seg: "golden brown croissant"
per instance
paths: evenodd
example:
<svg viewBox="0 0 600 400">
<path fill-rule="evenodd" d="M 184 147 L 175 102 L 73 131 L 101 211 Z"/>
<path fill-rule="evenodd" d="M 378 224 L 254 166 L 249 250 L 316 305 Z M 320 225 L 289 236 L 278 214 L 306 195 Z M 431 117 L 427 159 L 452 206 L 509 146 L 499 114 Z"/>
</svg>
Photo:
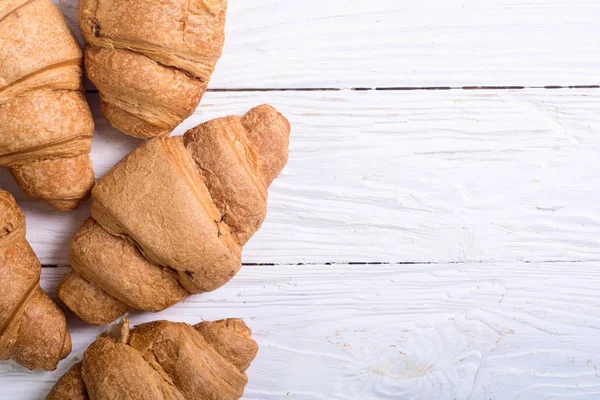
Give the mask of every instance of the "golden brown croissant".
<svg viewBox="0 0 600 400">
<path fill-rule="evenodd" d="M 0 360 L 11 359 L 30 369 L 54 370 L 60 360 L 66 357 L 71 352 L 71 342 L 64 315 L 62 311 L 39 286 L 41 266 L 25 237 L 25 217 L 13 198 L 8 192 L 0 191 Z"/>
<path fill-rule="evenodd" d="M 269 105 L 263 105 L 250 110 L 243 118 L 232 116 L 211 120 L 187 132 L 183 137 L 157 138 L 137 148 L 117 164 L 92 190 L 91 216 L 76 233 L 71 243 L 70 259 L 72 270 L 62 278 L 56 294 L 75 314 L 88 323 L 100 324 L 112 321 L 130 310 L 160 311 L 190 295 L 214 290 L 229 281 L 241 267 L 241 248 L 259 228 L 266 215 L 267 188 L 287 162 L 290 126 L 286 118 Z"/>
<path fill-rule="evenodd" d="M 101 111 L 116 128 L 130 135 L 145 138 L 168 136 L 175 127 L 192 114 L 203 96 L 216 63 L 221 55 L 224 39 L 224 29 L 227 0 L 202 0 L 198 1 L 180 0 L 79 0 L 79 25 L 87 45 L 85 52 L 85 67 L 87 75 L 99 90 L 101 99 Z"/>
<path fill-rule="evenodd" d="M 188 324 L 160 321 L 142 324 L 129 331 L 129 323 L 126 318 L 118 331 L 101 335 L 84 353 L 83 361 L 76 364 L 58 381 L 46 398 L 50 400 L 125 399 L 142 399 L 146 400 L 163 399 L 197 400 L 238 399 L 242 397 L 247 380 L 245 372 L 257 354 L 258 346 L 251 336 L 251 331 L 241 319 L 230 319 L 213 322 L 203 322 L 194 326 Z"/>
<path fill-rule="evenodd" d="M 89 154 L 94 126 L 92 116 L 84 96 L 81 79 L 82 51 L 59 11 L 49 0 L 1 0 L 0 5 L 0 166 L 9 167 L 14 178 L 25 193 L 34 198 L 43 200 L 60 210 L 66 211 L 74 209 L 88 194 L 94 182 L 94 174 Z"/>
</svg>

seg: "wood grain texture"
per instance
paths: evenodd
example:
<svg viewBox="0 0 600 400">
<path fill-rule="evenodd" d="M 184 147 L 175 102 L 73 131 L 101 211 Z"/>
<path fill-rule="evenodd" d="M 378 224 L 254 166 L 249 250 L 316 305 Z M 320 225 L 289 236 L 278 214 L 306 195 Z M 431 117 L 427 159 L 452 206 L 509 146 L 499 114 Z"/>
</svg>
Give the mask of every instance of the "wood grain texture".
<svg viewBox="0 0 600 400">
<path fill-rule="evenodd" d="M 600 396 L 598 331 L 600 327 L 599 308 L 600 263 L 491 263 L 460 265 L 392 266 L 313 265 L 309 266 L 245 267 L 230 284 L 213 293 L 194 297 L 159 314 L 136 314 L 131 316 L 134 324 L 157 319 L 191 322 L 236 316 L 245 319 L 261 347 L 257 358 L 250 368 L 245 399 L 269 400 L 280 399 L 322 400 L 329 399 L 545 399 L 552 398 L 591 399 Z M 0 363 L 1 398 L 42 399 L 56 379 L 76 361 L 102 328 L 85 326 L 71 319 L 73 334 L 73 352 L 54 373 L 29 372 L 13 363 Z M 45 268 L 42 275 L 42 286 L 51 293 L 66 268 Z"/>
<path fill-rule="evenodd" d="M 289 88 L 500 85 L 581 85 L 600 84 L 600 34 L 597 23 L 600 16 L 600 2 L 586 0 L 521 2 L 512 0 L 479 1 L 475 0 L 431 0 L 412 2 L 402 2 L 395 0 L 310 0 L 301 2 L 262 0 L 230 0 L 227 18 L 226 43 L 223 54 L 210 85 L 214 88 Z M 76 0 L 53 0 L 61 9 L 72 26 L 76 26 Z"/>
<path fill-rule="evenodd" d="M 600 205 L 598 201 L 600 136 L 600 90 L 559 90 L 392 92 L 296 92 L 208 93 L 197 113 L 177 129 L 179 133 L 205 120 L 234 113 L 240 115 L 257 104 L 270 102 L 290 119 L 292 130 L 289 164 L 271 188 L 266 222 L 243 250 L 244 263 L 382 262 L 449 262 L 495 260 L 563 261 L 574 260 L 600 260 Z M 1 171 L 0 185 L 15 194 L 27 217 L 28 238 L 43 264 L 67 264 L 69 239 L 89 213 L 87 204 L 73 214 L 59 214 L 21 194 L 6 171 Z M 114 131 L 97 111 L 97 95 L 90 96 L 98 127 L 91 152 L 98 178 L 140 142 Z"/>
</svg>

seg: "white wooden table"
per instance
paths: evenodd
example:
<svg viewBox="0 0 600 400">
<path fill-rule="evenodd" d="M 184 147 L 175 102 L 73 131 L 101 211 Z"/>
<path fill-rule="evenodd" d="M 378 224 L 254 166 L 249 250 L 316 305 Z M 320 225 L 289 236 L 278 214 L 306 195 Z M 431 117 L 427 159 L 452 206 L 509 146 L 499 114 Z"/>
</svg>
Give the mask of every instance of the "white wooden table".
<svg viewBox="0 0 600 400">
<path fill-rule="evenodd" d="M 262 348 L 250 370 L 245 399 L 600 399 L 600 113 L 600 2 L 587 0 L 447 0 L 443 1 L 355 0 L 230 0 L 225 48 L 208 92 L 196 113 L 177 130 L 179 134 L 205 120 L 231 114 L 241 114 L 257 104 L 271 103 L 288 117 L 293 126 L 289 164 L 271 188 L 267 221 L 243 251 L 245 266 L 231 283 L 212 293 L 194 297 L 159 314 L 132 314 L 133 324 L 161 318 L 189 322 L 235 316 L 245 318 Z M 12 191 L 27 214 L 27 236 L 43 264 L 42 286 L 52 293 L 67 268 L 69 238 L 89 213 L 89 203 L 72 214 L 61 214 L 22 195 L 4 169 L 0 174 L 1 187 Z M 103 328 L 87 326 L 70 317 L 74 352 L 53 372 L 30 372 L 9 361 L 0 363 L 0 397 L 8 399 L 42 399 L 56 380 L 72 365 Z M 140 142 L 117 132 L 99 114 L 97 92 L 88 92 L 97 123 L 92 154 L 98 178 Z M 54 0 L 75 27 L 76 0 Z"/>
</svg>

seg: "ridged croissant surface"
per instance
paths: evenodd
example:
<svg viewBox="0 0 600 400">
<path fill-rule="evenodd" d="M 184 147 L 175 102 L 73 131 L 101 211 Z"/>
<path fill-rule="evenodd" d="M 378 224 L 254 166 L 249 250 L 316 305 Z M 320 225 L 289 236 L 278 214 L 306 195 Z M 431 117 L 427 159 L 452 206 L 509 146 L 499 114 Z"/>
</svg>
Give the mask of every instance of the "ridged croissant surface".
<svg viewBox="0 0 600 400">
<path fill-rule="evenodd" d="M 79 0 L 79 25 L 87 45 L 85 51 L 85 67 L 87 75 L 99 90 L 101 99 L 101 111 L 114 127 L 132 136 L 147 138 L 168 136 L 175 127 L 192 114 L 203 96 L 216 63 L 220 57 L 224 41 L 224 29 L 227 0 Z"/>
<path fill-rule="evenodd" d="M 159 321 L 138 325 L 129 333 L 129 323 L 125 318 L 119 330 L 101 335 L 84 353 L 83 361 L 74 365 L 56 384 L 45 400 L 130 399 L 217 400 L 233 400 L 242 397 L 247 380 L 245 372 L 257 354 L 258 346 L 251 336 L 251 331 L 241 319 L 231 319 L 201 323 L 194 326 L 166 321 Z"/>
<path fill-rule="evenodd" d="M 75 314 L 88 323 L 100 324 L 112 321 L 130 310 L 160 311 L 190 295 L 214 290 L 228 282 L 241 267 L 241 248 L 259 228 L 266 215 L 267 188 L 287 162 L 290 126 L 287 120 L 271 106 L 263 105 L 250 110 L 243 118 L 232 116 L 212 120 L 186 132 L 183 137 L 156 138 L 138 147 L 116 165 L 92 190 L 91 216 L 77 232 L 71 242 L 70 259 L 72 270 L 62 278 L 56 294 Z"/>
<path fill-rule="evenodd" d="M 30 197 L 43 200 L 59 210 L 66 211 L 74 209 L 88 194 L 94 182 L 94 174 L 89 154 L 94 126 L 92 116 L 84 96 L 81 80 L 82 51 L 59 11 L 49 0 L 0 0 L 0 166 L 8 167 L 20 187 Z"/>
<path fill-rule="evenodd" d="M 71 342 L 65 317 L 62 311 L 39 286 L 41 266 L 25 237 L 25 217 L 13 198 L 8 192 L 0 191 L 0 360 L 11 359 L 30 369 L 54 370 L 60 360 L 66 357 L 71 352 Z"/>
</svg>

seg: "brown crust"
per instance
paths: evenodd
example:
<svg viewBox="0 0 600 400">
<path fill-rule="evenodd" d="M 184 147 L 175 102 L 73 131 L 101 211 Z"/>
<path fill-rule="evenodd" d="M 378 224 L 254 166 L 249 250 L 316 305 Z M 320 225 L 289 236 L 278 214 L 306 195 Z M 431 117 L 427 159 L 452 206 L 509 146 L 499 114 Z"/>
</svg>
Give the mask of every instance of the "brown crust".
<svg viewBox="0 0 600 400">
<path fill-rule="evenodd" d="M 0 294 L 0 359 L 11 359 L 30 369 L 54 370 L 60 360 L 66 357 L 71 352 L 71 343 L 65 317 L 62 311 L 39 286 L 41 267 L 38 260 L 25 237 L 25 218 L 14 199 L 8 192 L 0 191 Z"/>
<path fill-rule="evenodd" d="M 99 325 L 111 322 L 131 310 L 126 304 L 120 301 L 103 290 L 97 285 L 80 276 L 73 269 L 64 276 L 63 276 L 56 291 L 56 295 L 63 303 L 68 304 L 71 312 L 81 319 L 91 324 Z"/>
<path fill-rule="evenodd" d="M 224 29 L 227 0 L 203 0 L 195 2 L 184 0 L 164 0 L 160 2 L 133 0 L 80 0 L 79 5 L 79 25 L 86 44 L 85 66 L 88 77 L 98 88 L 103 102 L 102 111 L 109 121 L 118 129 L 132 136 L 147 138 L 167 135 L 195 110 L 205 91 L 216 63 L 220 57 L 224 41 Z"/>
<path fill-rule="evenodd" d="M 71 243 L 70 261 L 73 268 L 79 276 L 96 283 L 104 290 L 116 298 L 136 309 L 154 312 L 160 311 L 180 301 L 190 295 L 180 284 L 174 271 L 169 268 L 160 267 L 144 258 L 131 242 L 109 234 L 97 222 L 89 218 L 77 232 Z M 97 243 L 104 243 L 104 252 L 99 252 L 94 251 Z"/>
<path fill-rule="evenodd" d="M 253 341 L 248 340 L 252 332 L 241 319 L 231 318 L 212 322 L 205 321 L 193 326 L 215 349 L 219 354 L 236 366 L 239 370 L 243 372 L 247 370 L 254 358 L 258 350 L 258 345 Z"/>
<path fill-rule="evenodd" d="M 45 400 L 73 399 L 77 400 L 122 398 L 199 400 L 220 399 L 238 399 L 242 397 L 247 380 L 245 369 L 238 368 L 239 360 L 243 359 L 244 365 L 249 365 L 257 354 L 258 346 L 252 338 L 250 329 L 240 319 L 231 319 L 212 322 L 204 322 L 194 327 L 188 324 L 165 321 L 157 321 L 139 325 L 129 334 L 128 322 L 125 318 L 120 328 L 102 335 L 85 350 L 83 361 L 73 366 L 57 383 Z"/>
<path fill-rule="evenodd" d="M 73 269 L 61 282 L 57 295 L 74 313 L 89 323 L 103 323 L 110 322 L 130 309 L 160 311 L 190 295 L 215 290 L 229 281 L 241 268 L 241 248 L 259 228 L 266 215 L 267 187 L 286 162 L 290 129 L 287 120 L 271 106 L 263 105 L 250 110 L 245 117 L 230 116 L 209 121 L 187 132 L 184 137 L 156 138 L 133 150 L 99 181 L 92 191 L 91 219 L 84 223 L 72 240 L 70 257 Z"/>
<path fill-rule="evenodd" d="M 82 362 L 78 362 L 71 367 L 71 369 L 60 378 L 46 397 L 46 400 L 89 400 L 85 384 L 81 376 Z"/>
<path fill-rule="evenodd" d="M 82 52 L 59 11 L 49 0 L 20 1 L 6 0 L 0 7 L 0 37 L 11 39 L 0 47 L 0 166 L 9 167 L 21 188 L 31 197 L 43 200 L 60 210 L 67 211 L 74 209 L 88 195 L 93 183 L 93 171 L 89 154 L 94 126 L 92 116 L 82 91 L 81 75 Z"/>
</svg>

